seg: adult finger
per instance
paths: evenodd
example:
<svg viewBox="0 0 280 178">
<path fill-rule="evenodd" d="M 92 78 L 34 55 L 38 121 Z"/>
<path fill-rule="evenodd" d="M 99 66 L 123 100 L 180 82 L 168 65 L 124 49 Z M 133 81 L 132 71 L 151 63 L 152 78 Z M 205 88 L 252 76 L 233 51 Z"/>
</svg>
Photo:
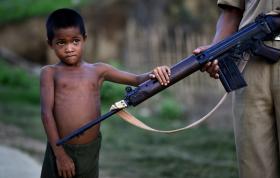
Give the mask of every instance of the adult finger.
<svg viewBox="0 0 280 178">
<path fill-rule="evenodd" d="M 200 72 L 204 72 L 208 70 L 209 70 L 210 65 L 211 67 L 211 62 L 207 62 L 200 70 L 202 71 Z"/>
<path fill-rule="evenodd" d="M 203 51 L 203 48 L 201 47 L 196 48 L 194 51 L 193 49 L 193 54 L 198 54 Z"/>
<path fill-rule="evenodd" d="M 214 78 L 215 79 L 219 79 L 219 74 L 217 73 L 209 73 L 210 77 Z"/>
<path fill-rule="evenodd" d="M 194 50 L 193 49 L 193 54 L 198 54 L 204 51 L 209 48 L 209 45 L 205 45 L 207 46 L 201 46 L 197 48 Z"/>
<path fill-rule="evenodd" d="M 219 69 L 218 62 L 216 59 L 211 65 L 208 70 L 208 72 L 214 75 L 217 73 L 218 73 Z"/>
</svg>

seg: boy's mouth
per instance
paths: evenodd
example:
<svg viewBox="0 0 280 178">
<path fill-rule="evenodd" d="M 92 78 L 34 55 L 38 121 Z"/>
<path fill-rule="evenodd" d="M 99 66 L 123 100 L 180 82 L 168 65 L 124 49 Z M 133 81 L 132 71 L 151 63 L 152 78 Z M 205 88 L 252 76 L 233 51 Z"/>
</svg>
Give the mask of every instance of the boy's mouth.
<svg viewBox="0 0 280 178">
<path fill-rule="evenodd" d="M 64 58 L 69 58 L 76 57 L 76 55 L 69 55 Z"/>
</svg>

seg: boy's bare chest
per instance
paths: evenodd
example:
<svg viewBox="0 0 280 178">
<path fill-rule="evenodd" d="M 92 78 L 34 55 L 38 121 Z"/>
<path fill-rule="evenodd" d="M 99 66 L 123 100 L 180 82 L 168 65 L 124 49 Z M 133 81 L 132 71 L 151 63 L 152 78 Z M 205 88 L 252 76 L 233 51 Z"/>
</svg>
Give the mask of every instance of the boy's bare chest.
<svg viewBox="0 0 280 178">
<path fill-rule="evenodd" d="M 76 90 L 82 90 L 86 89 L 95 90 L 98 88 L 99 88 L 98 83 L 98 77 L 93 74 L 95 73 L 87 72 L 60 72 L 55 75 L 55 79 L 54 82 L 56 89 L 71 90 L 75 91 Z"/>
</svg>

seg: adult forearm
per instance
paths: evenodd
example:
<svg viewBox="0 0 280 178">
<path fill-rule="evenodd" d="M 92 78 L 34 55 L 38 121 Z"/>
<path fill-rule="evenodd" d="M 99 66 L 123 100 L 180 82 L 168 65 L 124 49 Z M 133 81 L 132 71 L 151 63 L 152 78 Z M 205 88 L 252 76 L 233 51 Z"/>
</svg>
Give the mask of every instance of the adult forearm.
<svg viewBox="0 0 280 178">
<path fill-rule="evenodd" d="M 220 41 L 229 36 L 233 33 L 237 31 L 243 15 L 243 11 L 237 8 L 232 7 L 228 6 L 224 6 L 226 7 L 223 7 L 222 12 L 218 20 L 216 27 L 216 32 L 212 42 L 212 44 L 214 44 Z"/>
</svg>

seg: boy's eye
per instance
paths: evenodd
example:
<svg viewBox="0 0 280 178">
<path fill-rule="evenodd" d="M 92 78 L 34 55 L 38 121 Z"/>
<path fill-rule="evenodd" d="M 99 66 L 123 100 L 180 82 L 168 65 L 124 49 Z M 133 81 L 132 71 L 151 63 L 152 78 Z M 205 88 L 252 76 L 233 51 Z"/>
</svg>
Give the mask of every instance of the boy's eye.
<svg viewBox="0 0 280 178">
<path fill-rule="evenodd" d="M 80 39 L 74 39 L 73 42 L 73 44 L 77 45 L 80 41 Z"/>
<path fill-rule="evenodd" d="M 57 44 L 55 45 L 61 46 L 65 44 L 63 41 L 59 41 L 55 43 Z"/>
</svg>

